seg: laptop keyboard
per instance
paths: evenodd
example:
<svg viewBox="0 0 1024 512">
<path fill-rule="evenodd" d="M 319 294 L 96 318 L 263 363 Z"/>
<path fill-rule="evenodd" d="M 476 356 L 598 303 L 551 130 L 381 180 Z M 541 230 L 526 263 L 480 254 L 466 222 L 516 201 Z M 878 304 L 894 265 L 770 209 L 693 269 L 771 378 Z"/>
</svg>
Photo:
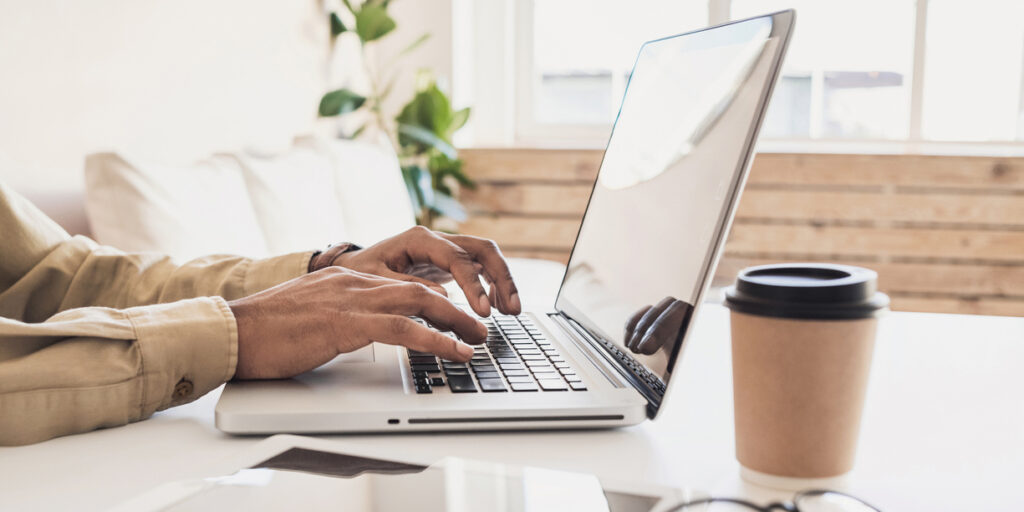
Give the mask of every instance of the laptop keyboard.
<svg viewBox="0 0 1024 512">
<path fill-rule="evenodd" d="M 474 355 L 469 363 L 462 363 L 440 359 L 431 354 L 407 349 L 415 389 L 418 394 L 431 394 L 435 388 L 447 387 L 453 393 L 497 392 L 586 391 L 586 386 L 578 374 L 528 318 L 505 315 L 496 315 L 482 320 L 489 330 L 485 344 L 474 347 Z M 415 318 L 420 324 L 427 325 L 422 319 Z"/>
</svg>

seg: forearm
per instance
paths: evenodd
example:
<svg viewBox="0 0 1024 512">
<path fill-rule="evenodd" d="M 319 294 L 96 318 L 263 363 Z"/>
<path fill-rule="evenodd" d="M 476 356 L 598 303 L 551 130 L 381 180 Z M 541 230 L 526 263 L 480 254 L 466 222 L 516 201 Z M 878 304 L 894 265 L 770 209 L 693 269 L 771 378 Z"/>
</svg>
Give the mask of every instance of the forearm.
<svg viewBox="0 0 1024 512">
<path fill-rule="evenodd" d="M 0 446 L 32 443 L 63 435 L 123 424 L 144 419 L 156 411 L 195 400 L 232 377 L 237 363 L 237 326 L 225 302 L 219 298 L 198 298 L 173 303 L 119 310 L 96 308 L 69 310 L 40 324 L 29 324 L 0 318 Z"/>
</svg>

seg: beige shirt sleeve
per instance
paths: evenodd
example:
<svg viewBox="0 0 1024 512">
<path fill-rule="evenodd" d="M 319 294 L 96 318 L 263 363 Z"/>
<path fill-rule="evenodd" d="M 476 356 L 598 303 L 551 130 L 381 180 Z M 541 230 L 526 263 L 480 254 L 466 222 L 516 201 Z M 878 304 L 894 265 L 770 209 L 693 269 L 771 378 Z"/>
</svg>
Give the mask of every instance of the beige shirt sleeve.
<svg viewBox="0 0 1024 512">
<path fill-rule="evenodd" d="M 21 197 L 0 183 L 0 421 L 0 445 L 28 444 L 58 436 L 139 421 L 160 410 L 194 400 L 233 377 L 237 358 L 237 329 L 226 300 L 249 295 L 306 273 L 311 251 L 262 260 L 230 256 L 210 256 L 179 265 L 159 254 L 127 254 L 81 237 L 72 237 Z"/>
</svg>

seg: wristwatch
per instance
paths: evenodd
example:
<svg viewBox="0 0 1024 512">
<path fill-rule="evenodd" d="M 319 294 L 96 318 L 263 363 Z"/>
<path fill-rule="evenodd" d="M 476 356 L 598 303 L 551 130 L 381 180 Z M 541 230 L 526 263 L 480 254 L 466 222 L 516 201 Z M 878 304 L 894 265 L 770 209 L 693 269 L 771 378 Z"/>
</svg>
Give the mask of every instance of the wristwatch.
<svg viewBox="0 0 1024 512">
<path fill-rule="evenodd" d="M 340 255 L 350 252 L 363 249 L 362 247 L 356 244 L 346 242 L 337 244 L 328 245 L 326 249 L 315 251 L 310 259 L 309 264 L 307 269 L 309 273 L 331 266 Z"/>
</svg>

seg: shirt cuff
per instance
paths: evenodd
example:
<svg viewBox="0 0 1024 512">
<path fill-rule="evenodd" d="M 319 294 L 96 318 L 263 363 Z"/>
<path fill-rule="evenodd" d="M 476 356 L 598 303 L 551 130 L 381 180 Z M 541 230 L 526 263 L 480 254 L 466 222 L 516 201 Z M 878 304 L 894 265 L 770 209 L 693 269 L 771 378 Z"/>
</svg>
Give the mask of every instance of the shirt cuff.
<svg viewBox="0 0 1024 512">
<path fill-rule="evenodd" d="M 204 297 L 169 303 L 130 308 L 125 311 L 136 333 L 136 341 L 141 354 L 141 373 L 143 384 L 140 408 L 142 417 L 150 416 L 153 412 L 192 401 L 219 386 L 233 376 L 237 362 L 237 328 L 235 320 L 226 302 L 221 297 Z"/>
<path fill-rule="evenodd" d="M 304 252 L 296 253 L 270 258 L 250 261 L 246 271 L 244 281 L 244 290 L 246 296 L 254 294 L 266 289 L 306 274 L 309 266 L 310 261 L 314 254 L 313 250 Z"/>
</svg>

